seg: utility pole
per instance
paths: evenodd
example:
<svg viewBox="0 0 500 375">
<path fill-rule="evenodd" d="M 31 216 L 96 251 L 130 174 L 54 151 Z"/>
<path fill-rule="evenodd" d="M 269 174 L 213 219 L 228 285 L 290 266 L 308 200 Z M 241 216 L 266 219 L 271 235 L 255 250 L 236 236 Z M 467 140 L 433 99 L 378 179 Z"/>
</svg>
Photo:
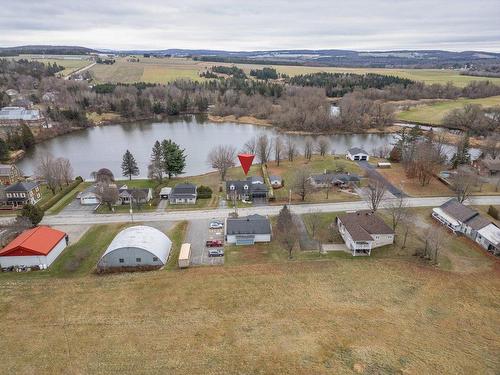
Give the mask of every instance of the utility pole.
<svg viewBox="0 0 500 375">
<path fill-rule="evenodd" d="M 135 221 L 133 219 L 132 199 L 132 196 L 130 196 L 129 200 L 130 208 L 129 210 L 131 218 L 131 222 Z"/>
<path fill-rule="evenodd" d="M 291 205 L 292 190 L 290 188 L 289 191 L 289 205 Z"/>
</svg>

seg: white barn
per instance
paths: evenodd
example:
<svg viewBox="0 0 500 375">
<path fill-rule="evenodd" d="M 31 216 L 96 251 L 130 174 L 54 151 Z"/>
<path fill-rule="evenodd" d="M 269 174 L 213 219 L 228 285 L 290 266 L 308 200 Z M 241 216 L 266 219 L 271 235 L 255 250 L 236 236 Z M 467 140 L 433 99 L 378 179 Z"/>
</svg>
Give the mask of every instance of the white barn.
<svg viewBox="0 0 500 375">
<path fill-rule="evenodd" d="M 157 229 L 147 226 L 134 226 L 125 229 L 118 233 L 106 250 L 98 262 L 98 269 L 103 270 L 117 268 L 130 269 L 143 267 L 150 268 L 159 268 L 165 265 L 168 259 L 171 250 L 172 242 L 166 235 Z"/>
<path fill-rule="evenodd" d="M 354 161 L 368 161 L 369 159 L 369 154 L 364 149 L 356 147 L 355 147 L 348 149 L 346 154 L 346 158 L 351 160 Z"/>
<path fill-rule="evenodd" d="M 39 266 L 50 266 L 53 262 L 62 252 L 67 247 L 69 240 L 67 234 L 61 231 L 44 226 L 40 226 L 25 231 L 6 246 L 0 252 L 0 267 L 24 266 L 28 267 Z"/>
</svg>

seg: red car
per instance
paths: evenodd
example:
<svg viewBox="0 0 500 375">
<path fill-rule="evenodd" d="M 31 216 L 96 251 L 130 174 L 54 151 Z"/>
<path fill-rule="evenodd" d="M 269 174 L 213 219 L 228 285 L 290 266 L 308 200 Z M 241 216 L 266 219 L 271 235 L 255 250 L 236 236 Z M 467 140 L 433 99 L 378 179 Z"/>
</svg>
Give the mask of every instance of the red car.
<svg viewBox="0 0 500 375">
<path fill-rule="evenodd" d="M 223 244 L 221 240 L 207 240 L 206 242 L 206 246 L 209 247 L 219 247 L 223 246 Z"/>
</svg>

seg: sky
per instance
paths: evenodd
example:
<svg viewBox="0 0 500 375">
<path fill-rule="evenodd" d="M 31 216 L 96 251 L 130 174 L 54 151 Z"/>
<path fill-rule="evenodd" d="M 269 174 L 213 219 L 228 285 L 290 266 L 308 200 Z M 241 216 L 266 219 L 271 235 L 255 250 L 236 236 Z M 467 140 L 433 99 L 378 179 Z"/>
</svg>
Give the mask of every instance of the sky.
<svg viewBox="0 0 500 375">
<path fill-rule="evenodd" d="M 477 50 L 500 52 L 500 0 L 352 0 L 348 1 L 326 0 L 245 0 L 150 0 L 146 1 L 112 0 L 88 0 L 84 1 L 52 0 L 0 0 L 0 47 L 34 44 L 76 45 L 100 49 L 166 49 L 170 48 L 235 50 L 307 49 L 395 50 L 410 49 L 442 49 L 454 51 Z"/>
</svg>

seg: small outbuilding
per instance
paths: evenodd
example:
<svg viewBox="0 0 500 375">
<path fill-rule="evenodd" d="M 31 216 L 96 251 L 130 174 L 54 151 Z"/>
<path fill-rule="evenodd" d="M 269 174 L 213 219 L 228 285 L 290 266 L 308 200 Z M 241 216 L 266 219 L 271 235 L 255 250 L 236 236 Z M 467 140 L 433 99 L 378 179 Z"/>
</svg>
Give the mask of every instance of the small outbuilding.
<svg viewBox="0 0 500 375">
<path fill-rule="evenodd" d="M 160 192 L 160 199 L 165 199 L 165 200 L 169 199 L 170 193 L 171 195 L 172 188 L 170 187 L 163 187 Z"/>
<path fill-rule="evenodd" d="M 358 147 L 354 147 L 347 150 L 346 157 L 346 158 L 351 160 L 354 161 L 368 161 L 369 159 L 369 154 L 363 149 Z"/>
<path fill-rule="evenodd" d="M 134 226 L 125 229 L 118 233 L 106 250 L 100 259 L 97 266 L 99 270 L 103 271 L 111 269 L 149 269 L 160 268 L 166 264 L 171 250 L 172 242 L 166 235 L 157 229 L 147 226 Z"/>
<path fill-rule="evenodd" d="M 1 267 L 24 266 L 28 267 L 39 266 L 50 266 L 53 262 L 67 246 L 69 241 L 67 234 L 61 231 L 44 226 L 40 226 L 25 231 L 6 246 L 0 252 L 0 261 Z"/>
</svg>

